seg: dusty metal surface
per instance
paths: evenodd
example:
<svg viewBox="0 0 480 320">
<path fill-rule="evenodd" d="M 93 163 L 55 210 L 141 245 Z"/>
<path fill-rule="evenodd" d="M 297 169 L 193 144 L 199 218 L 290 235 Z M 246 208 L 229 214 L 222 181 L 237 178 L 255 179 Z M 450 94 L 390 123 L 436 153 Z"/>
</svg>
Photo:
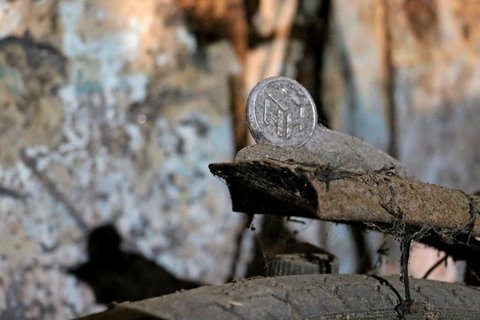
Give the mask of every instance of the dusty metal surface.
<svg viewBox="0 0 480 320">
<path fill-rule="evenodd" d="M 269 160 L 247 162 L 215 164 L 210 165 L 211 172 L 225 180 L 231 191 L 234 210 L 241 210 L 252 213 L 265 213 L 274 214 L 279 209 L 279 215 L 302 216 L 327 220 L 393 223 L 398 219 L 420 226 L 456 230 L 471 229 L 475 235 L 480 235 L 480 229 L 474 220 L 478 211 L 479 197 L 466 194 L 462 191 L 402 178 L 388 170 L 360 174 L 327 167 L 313 166 Z M 277 199 L 278 204 L 273 207 L 262 202 Z M 257 195 L 257 197 L 241 197 L 242 192 L 248 195 Z"/>
<path fill-rule="evenodd" d="M 397 276 L 382 278 L 363 275 L 298 275 L 292 276 L 245 279 L 237 282 L 219 286 L 204 287 L 161 297 L 142 301 L 115 305 L 108 311 L 82 318 L 82 320 L 135 319 L 375 319 L 384 320 L 401 319 L 396 307 L 400 300 L 399 293 L 402 285 Z M 412 313 L 402 319 L 475 319 L 480 316 L 477 306 L 480 302 L 480 292 L 474 288 L 456 284 L 434 281 L 415 279 L 412 283 L 412 296 L 415 301 L 412 307 Z"/>
<path fill-rule="evenodd" d="M 458 190 L 401 178 L 395 172 L 387 170 L 364 173 L 349 172 L 329 167 L 313 166 L 270 160 L 248 161 L 234 163 L 210 164 L 211 172 L 225 180 L 230 190 L 234 210 L 249 213 L 261 213 L 285 216 L 298 216 L 338 222 L 360 223 L 367 227 L 397 235 L 402 234 L 402 226 L 410 225 L 414 231 L 424 230 L 423 236 L 427 242 L 445 250 L 450 246 L 470 247 L 478 251 L 480 247 L 474 237 L 480 235 L 479 215 L 480 209 L 480 196 L 470 195 Z"/>
</svg>

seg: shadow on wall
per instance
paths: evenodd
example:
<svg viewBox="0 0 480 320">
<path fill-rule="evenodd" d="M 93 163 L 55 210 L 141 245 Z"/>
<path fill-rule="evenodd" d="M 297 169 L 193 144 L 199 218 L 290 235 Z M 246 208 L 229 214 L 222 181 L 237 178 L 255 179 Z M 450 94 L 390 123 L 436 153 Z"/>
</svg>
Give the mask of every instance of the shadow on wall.
<svg viewBox="0 0 480 320">
<path fill-rule="evenodd" d="M 202 284 L 183 280 L 177 278 L 170 272 L 139 254 L 121 251 L 121 237 L 113 225 L 107 224 L 98 227 L 91 231 L 89 235 L 87 248 L 89 260 L 85 263 L 68 270 L 68 272 L 74 275 L 80 280 L 88 284 L 93 290 L 98 303 L 108 304 L 113 302 L 132 301 L 144 299 L 167 294 L 183 289 L 192 289 Z"/>
</svg>

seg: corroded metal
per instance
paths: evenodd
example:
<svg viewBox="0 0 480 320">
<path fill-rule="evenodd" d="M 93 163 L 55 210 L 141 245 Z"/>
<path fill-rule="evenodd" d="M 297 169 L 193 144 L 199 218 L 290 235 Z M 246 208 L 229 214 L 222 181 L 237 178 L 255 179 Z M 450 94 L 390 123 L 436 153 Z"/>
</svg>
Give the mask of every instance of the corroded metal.
<svg viewBox="0 0 480 320">
<path fill-rule="evenodd" d="M 211 164 L 210 169 L 213 174 L 225 180 L 230 190 L 234 210 L 249 213 L 259 213 L 283 216 L 297 216 L 330 221 L 361 224 L 367 227 L 397 235 L 401 230 L 400 226 L 407 225 L 413 230 L 424 230 L 423 241 L 436 247 L 450 252 L 450 254 L 464 257 L 468 250 L 480 251 L 480 242 L 474 238 L 480 235 L 480 197 L 454 189 L 403 178 L 388 170 L 363 173 L 350 173 L 330 167 L 300 164 L 265 159 L 261 161 L 246 161 L 234 163 Z"/>
<path fill-rule="evenodd" d="M 264 142 L 280 146 L 299 146 L 305 144 L 311 137 L 317 124 L 317 114 L 315 104 L 307 90 L 296 81 L 292 79 L 284 77 L 271 77 L 260 82 L 252 89 L 247 102 L 247 121 L 252 135 L 258 143 Z"/>
</svg>

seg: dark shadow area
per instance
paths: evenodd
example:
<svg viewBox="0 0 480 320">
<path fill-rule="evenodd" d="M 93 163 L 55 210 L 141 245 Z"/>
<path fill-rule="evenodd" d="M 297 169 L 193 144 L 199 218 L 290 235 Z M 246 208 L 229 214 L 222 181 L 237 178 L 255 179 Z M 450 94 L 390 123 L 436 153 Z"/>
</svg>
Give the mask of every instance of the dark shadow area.
<svg viewBox="0 0 480 320">
<path fill-rule="evenodd" d="M 296 78 L 310 93 L 316 105 L 318 117 L 318 122 L 326 127 L 330 127 L 330 120 L 327 113 L 324 100 L 322 96 L 324 85 L 322 77 L 324 66 L 326 48 L 331 31 L 332 1 L 330 0 L 318 1 L 320 2 L 306 1 L 300 1 L 299 4 L 296 21 L 292 27 L 292 38 L 300 40 L 304 47 L 303 57 L 296 66 L 297 72 Z"/>
<path fill-rule="evenodd" d="M 98 303 L 108 304 L 113 302 L 132 301 L 144 299 L 167 294 L 183 289 L 191 289 L 202 285 L 198 283 L 179 279 L 170 272 L 139 254 L 121 251 L 121 245 L 122 239 L 115 227 L 110 224 L 97 227 L 89 233 L 87 249 L 89 260 L 85 263 L 68 270 L 68 272 L 74 275 L 80 280 L 88 284 L 93 290 Z"/>
</svg>

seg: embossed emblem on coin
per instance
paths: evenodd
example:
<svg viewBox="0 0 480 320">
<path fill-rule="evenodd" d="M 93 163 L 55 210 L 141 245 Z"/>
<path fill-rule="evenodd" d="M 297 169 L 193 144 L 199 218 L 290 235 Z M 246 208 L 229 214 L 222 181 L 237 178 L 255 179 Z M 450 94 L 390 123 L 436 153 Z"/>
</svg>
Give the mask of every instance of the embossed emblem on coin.
<svg viewBox="0 0 480 320">
<path fill-rule="evenodd" d="M 247 121 L 252 135 L 257 143 L 266 142 L 279 146 L 299 146 L 308 141 L 312 134 L 317 123 L 317 117 L 316 108 L 312 98 L 306 89 L 296 81 L 292 79 L 284 77 L 272 77 L 259 82 L 252 90 L 247 101 Z"/>
</svg>

